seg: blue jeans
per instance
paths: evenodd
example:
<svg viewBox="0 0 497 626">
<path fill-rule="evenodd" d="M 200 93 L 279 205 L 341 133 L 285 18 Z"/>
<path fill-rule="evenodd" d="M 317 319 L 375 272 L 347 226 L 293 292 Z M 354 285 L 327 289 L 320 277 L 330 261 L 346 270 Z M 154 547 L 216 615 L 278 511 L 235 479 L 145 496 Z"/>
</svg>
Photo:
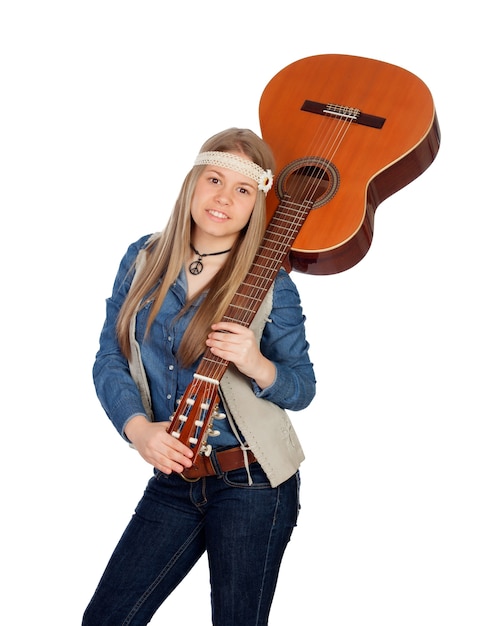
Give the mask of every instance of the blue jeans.
<svg viewBox="0 0 497 626">
<path fill-rule="evenodd" d="M 156 471 L 111 558 L 83 618 L 83 626 L 136 626 L 148 624 L 155 612 L 188 573 L 203 553 L 207 550 L 211 587 L 212 621 L 215 626 L 263 626 L 267 624 L 282 558 L 298 518 L 300 477 L 298 472 L 279 487 L 272 488 L 259 464 L 249 466 L 253 484 L 249 486 L 245 467 L 219 475 L 202 478 L 196 482 L 187 482 L 177 474 L 165 475 Z"/>
</svg>

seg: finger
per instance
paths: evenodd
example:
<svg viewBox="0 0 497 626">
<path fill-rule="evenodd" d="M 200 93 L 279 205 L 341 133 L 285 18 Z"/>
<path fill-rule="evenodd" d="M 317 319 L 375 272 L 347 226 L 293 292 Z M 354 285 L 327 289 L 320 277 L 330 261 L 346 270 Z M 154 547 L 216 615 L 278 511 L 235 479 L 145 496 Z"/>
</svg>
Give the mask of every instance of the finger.
<svg viewBox="0 0 497 626">
<path fill-rule="evenodd" d="M 245 327 L 237 323 L 231 322 L 222 321 L 212 325 L 211 328 L 216 331 L 225 333 L 229 333 L 238 334 L 244 331 Z"/>
<path fill-rule="evenodd" d="M 157 453 L 154 456 L 151 460 L 152 464 L 158 469 L 163 472 L 169 474 L 172 472 L 181 473 L 186 468 L 191 468 L 192 462 L 190 458 L 169 448 L 168 448 L 165 454 Z"/>
<path fill-rule="evenodd" d="M 188 460 L 194 455 L 191 449 L 176 438 L 166 432 L 167 437 L 166 438 L 165 444 L 169 452 L 170 458 L 179 462 L 183 462 L 185 458 Z"/>
</svg>

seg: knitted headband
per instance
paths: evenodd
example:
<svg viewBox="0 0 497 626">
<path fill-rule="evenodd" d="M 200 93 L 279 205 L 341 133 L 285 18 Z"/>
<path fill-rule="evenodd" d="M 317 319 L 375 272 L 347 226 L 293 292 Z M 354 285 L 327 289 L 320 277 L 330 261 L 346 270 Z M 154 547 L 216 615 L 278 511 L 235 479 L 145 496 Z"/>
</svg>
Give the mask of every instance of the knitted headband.
<svg viewBox="0 0 497 626">
<path fill-rule="evenodd" d="M 270 169 L 265 170 L 255 163 L 249 160 L 228 152 L 212 151 L 199 153 L 193 165 L 215 165 L 233 170 L 246 176 L 254 180 L 258 185 L 258 189 L 263 191 L 266 196 L 271 187 L 273 182 L 273 175 Z"/>
</svg>

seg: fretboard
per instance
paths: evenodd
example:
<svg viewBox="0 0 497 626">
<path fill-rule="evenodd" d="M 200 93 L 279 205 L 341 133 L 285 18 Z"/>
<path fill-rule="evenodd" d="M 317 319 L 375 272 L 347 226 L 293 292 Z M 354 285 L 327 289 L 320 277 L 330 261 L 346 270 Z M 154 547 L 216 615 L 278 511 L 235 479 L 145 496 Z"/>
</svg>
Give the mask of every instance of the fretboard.
<svg viewBox="0 0 497 626">
<path fill-rule="evenodd" d="M 304 222 L 312 207 L 312 202 L 296 203 L 291 201 L 288 197 L 283 197 L 267 228 L 259 249 L 245 278 L 237 290 L 222 319 L 224 321 L 236 322 L 246 327 L 250 326 L 264 298 L 269 290 L 285 260 Z M 204 377 L 220 381 L 229 363 L 215 356 L 207 348 L 197 370 L 197 374 Z"/>
</svg>

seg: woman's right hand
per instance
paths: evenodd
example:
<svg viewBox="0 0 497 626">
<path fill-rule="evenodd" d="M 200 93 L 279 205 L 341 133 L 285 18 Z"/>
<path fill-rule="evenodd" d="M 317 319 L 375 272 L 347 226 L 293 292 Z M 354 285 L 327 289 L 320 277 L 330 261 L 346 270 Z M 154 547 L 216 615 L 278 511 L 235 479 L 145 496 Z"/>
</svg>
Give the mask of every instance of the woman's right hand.
<svg viewBox="0 0 497 626">
<path fill-rule="evenodd" d="M 146 462 L 165 474 L 170 474 L 174 472 L 180 473 L 185 469 L 192 466 L 191 458 L 194 453 L 186 446 L 168 433 L 170 422 L 150 422 L 144 415 L 139 415 L 130 419 L 125 428 L 126 435 L 135 448 Z"/>
</svg>

